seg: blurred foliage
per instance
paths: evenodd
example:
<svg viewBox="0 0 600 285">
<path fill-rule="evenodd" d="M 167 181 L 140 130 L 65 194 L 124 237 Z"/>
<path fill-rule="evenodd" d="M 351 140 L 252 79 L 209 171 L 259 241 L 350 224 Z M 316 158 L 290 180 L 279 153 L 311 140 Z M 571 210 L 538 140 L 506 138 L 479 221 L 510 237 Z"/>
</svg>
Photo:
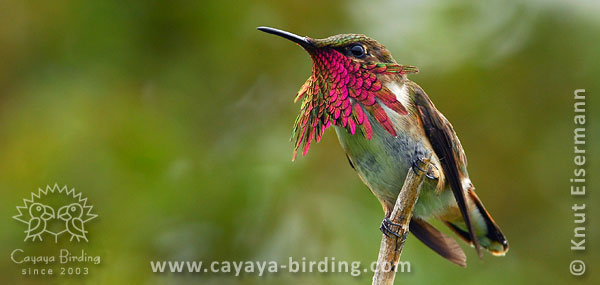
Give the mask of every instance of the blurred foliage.
<svg viewBox="0 0 600 285">
<path fill-rule="evenodd" d="M 314 37 L 350 32 L 367 34 L 385 44 L 399 62 L 419 66 L 422 73 L 411 77 L 425 88 L 438 107 L 453 124 L 469 157 L 469 171 L 479 195 L 507 236 L 512 248 L 504 258 L 485 255 L 482 262 L 466 247 L 470 265 L 465 270 L 445 261 L 413 238 L 409 238 L 402 259 L 411 261 L 413 272 L 398 274 L 398 282 L 482 284 L 527 283 L 564 283 L 578 280 L 568 273 L 569 261 L 576 257 L 586 260 L 589 271 L 581 280 L 597 284 L 599 230 L 596 223 L 587 222 L 588 251 L 578 255 L 569 250 L 573 228 L 572 203 L 587 203 L 589 221 L 598 216 L 598 170 L 598 128 L 600 109 L 596 94 L 600 86 L 600 5 L 595 1 L 427 1 L 118 1 L 0 1 L 0 226 L 2 284 L 45 283 L 48 277 L 22 277 L 8 255 L 15 248 L 27 248 L 30 254 L 42 254 L 44 247 L 23 244 L 23 225 L 11 219 L 22 199 L 46 184 L 68 185 L 86 195 L 100 217 L 90 225 L 90 244 L 81 245 L 91 254 L 102 255 L 102 265 L 92 267 L 88 277 L 55 278 L 49 280 L 108 284 L 146 283 L 273 284 L 370 283 L 371 273 L 356 278 L 343 274 L 276 274 L 261 278 L 253 276 L 151 274 L 148 260 L 286 260 L 290 257 L 320 260 L 325 256 L 368 263 L 376 259 L 381 236 L 378 227 L 383 215 L 379 204 L 350 168 L 332 132 L 305 157 L 292 164 L 289 134 L 299 106 L 292 103 L 296 91 L 310 74 L 310 58 L 297 46 L 255 30 L 256 26 L 267 25 Z M 568 194 L 573 166 L 573 89 L 588 89 L 588 196 L 576 200 Z"/>
</svg>

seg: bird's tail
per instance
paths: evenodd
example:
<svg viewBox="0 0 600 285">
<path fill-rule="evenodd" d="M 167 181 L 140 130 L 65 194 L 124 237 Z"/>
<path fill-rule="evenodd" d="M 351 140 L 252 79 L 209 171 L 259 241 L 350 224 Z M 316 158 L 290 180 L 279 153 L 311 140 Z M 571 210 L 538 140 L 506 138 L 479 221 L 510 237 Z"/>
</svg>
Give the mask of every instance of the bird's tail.
<svg viewBox="0 0 600 285">
<path fill-rule="evenodd" d="M 470 214 L 475 232 L 480 245 L 485 248 L 494 255 L 505 255 L 509 248 L 508 243 L 504 235 L 498 226 L 484 207 L 482 203 L 473 190 L 469 190 L 466 196 L 469 206 L 473 205 L 470 210 Z M 473 245 L 473 243 L 467 230 L 463 218 L 458 216 L 456 219 L 450 220 L 443 220 L 447 226 L 451 229 L 466 242 Z"/>
<path fill-rule="evenodd" d="M 411 233 L 426 245 L 443 257 L 454 263 L 462 267 L 466 267 L 466 255 L 456 241 L 451 237 L 444 234 L 425 221 L 416 217 L 413 217 L 410 222 L 409 228 Z"/>
</svg>

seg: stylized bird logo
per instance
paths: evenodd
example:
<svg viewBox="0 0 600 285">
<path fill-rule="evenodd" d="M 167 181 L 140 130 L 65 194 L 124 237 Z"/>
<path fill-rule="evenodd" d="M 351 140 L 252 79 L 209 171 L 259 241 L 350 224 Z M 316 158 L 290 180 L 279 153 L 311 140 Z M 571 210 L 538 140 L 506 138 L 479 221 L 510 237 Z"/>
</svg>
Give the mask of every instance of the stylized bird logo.
<svg viewBox="0 0 600 285">
<path fill-rule="evenodd" d="M 80 204 L 76 203 L 72 203 L 72 204 L 61 207 L 58 212 L 58 218 L 65 221 L 66 229 L 71 235 L 70 242 L 75 238 L 79 242 L 81 238 L 87 242 L 86 234 L 87 232 L 84 228 L 84 223 L 82 219 L 83 213 L 83 208 Z"/>
<path fill-rule="evenodd" d="M 28 222 L 28 228 L 25 232 L 27 235 L 25 241 L 30 240 L 34 241 L 38 239 L 42 241 L 41 235 L 46 232 L 47 222 L 49 220 L 55 218 L 55 214 L 54 209 L 46 205 L 39 203 L 32 203 L 29 209 L 30 219 Z"/>
</svg>

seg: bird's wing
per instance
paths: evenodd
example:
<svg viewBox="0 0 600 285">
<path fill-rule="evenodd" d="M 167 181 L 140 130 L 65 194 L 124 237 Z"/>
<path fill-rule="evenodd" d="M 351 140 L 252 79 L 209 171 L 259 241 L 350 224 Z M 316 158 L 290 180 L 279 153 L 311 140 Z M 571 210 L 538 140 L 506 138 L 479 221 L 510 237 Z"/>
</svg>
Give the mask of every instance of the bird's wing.
<svg viewBox="0 0 600 285">
<path fill-rule="evenodd" d="M 71 224 L 73 225 L 74 229 L 78 231 L 76 234 L 83 235 L 86 233 L 84 229 L 83 222 L 80 218 L 75 218 L 71 220 Z"/>
<path fill-rule="evenodd" d="M 417 84 L 411 84 L 411 88 L 414 95 L 414 101 L 417 113 L 421 121 L 426 135 L 443 168 L 446 180 L 450 185 L 470 235 L 471 239 L 479 256 L 481 256 L 479 242 L 475 236 L 472 223 L 469 215 L 462 183 L 463 179 L 467 177 L 466 167 L 467 163 L 464 151 L 457 137 L 451 124 L 435 107 L 424 91 Z"/>
<path fill-rule="evenodd" d="M 30 234 L 33 232 L 37 231 L 40 227 L 41 223 L 41 219 L 39 218 L 33 218 L 31 219 L 30 219 L 28 228 L 27 233 Z"/>
</svg>

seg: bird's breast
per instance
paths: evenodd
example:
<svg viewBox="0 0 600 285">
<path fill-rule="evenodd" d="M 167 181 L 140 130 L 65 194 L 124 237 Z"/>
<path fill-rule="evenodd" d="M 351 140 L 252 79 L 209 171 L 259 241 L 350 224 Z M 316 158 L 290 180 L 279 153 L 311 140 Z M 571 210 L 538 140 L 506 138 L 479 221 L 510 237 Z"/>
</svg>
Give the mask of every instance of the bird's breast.
<svg viewBox="0 0 600 285">
<path fill-rule="evenodd" d="M 424 137 L 419 131 L 417 121 L 413 114 L 401 115 L 393 111 L 382 104 L 381 106 L 386 112 L 396 131 L 397 136 L 390 135 L 369 112 L 365 112 L 370 123 L 373 128 L 373 135 L 370 140 L 358 132 L 354 136 L 342 127 L 335 127 L 338 138 L 342 147 L 348 156 L 362 180 L 372 191 L 382 203 L 389 201 L 393 205 L 405 179 L 408 170 L 416 159 L 426 157 L 432 152 L 428 144 L 424 142 Z M 396 96 L 398 101 L 407 107 L 411 104 L 407 87 L 403 84 L 394 83 L 387 86 Z"/>
</svg>

